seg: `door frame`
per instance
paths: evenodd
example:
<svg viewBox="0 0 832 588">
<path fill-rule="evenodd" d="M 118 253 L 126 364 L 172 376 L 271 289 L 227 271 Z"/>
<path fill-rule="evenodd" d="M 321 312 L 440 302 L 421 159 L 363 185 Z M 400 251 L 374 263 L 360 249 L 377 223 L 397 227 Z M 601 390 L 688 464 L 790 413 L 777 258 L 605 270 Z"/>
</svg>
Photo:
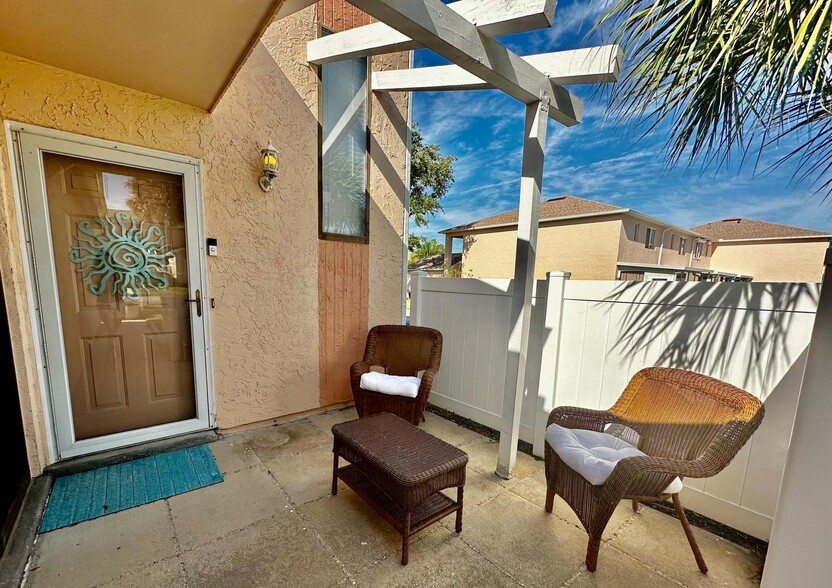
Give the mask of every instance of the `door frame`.
<svg viewBox="0 0 832 588">
<path fill-rule="evenodd" d="M 26 239 L 26 254 L 29 270 L 27 278 L 31 307 L 36 324 L 45 395 L 44 416 L 56 460 L 60 460 L 213 428 L 216 424 L 208 289 L 201 173 L 201 161 L 195 158 L 24 124 L 6 122 L 12 164 L 17 174 L 15 185 L 19 202 L 18 214 Z M 45 151 L 87 159 L 176 174 L 182 177 L 188 249 L 189 281 L 190 297 L 200 288 L 204 310 L 201 317 L 197 317 L 195 305 L 190 305 L 196 411 L 195 418 L 82 440 L 75 439 L 54 259 L 41 152 Z"/>
</svg>

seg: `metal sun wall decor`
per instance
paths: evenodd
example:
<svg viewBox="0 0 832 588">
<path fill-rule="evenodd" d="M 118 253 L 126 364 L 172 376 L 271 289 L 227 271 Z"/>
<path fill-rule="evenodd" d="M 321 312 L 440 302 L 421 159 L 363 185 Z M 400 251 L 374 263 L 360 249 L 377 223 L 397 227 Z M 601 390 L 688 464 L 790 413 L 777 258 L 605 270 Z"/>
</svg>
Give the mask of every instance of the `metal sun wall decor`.
<svg viewBox="0 0 832 588">
<path fill-rule="evenodd" d="M 167 260 L 174 256 L 165 242 L 162 231 L 158 226 L 137 220 L 126 212 L 118 212 L 114 216 L 96 217 L 91 220 L 85 220 L 77 222 L 78 236 L 74 237 L 77 243 L 70 248 L 69 257 L 85 280 L 89 282 L 89 289 L 95 296 L 102 296 L 107 290 L 111 280 L 110 293 L 119 293 L 126 301 L 140 298 L 140 289 L 147 291 L 164 289 L 169 286 Z M 97 224 L 104 232 L 99 234 L 92 223 Z M 100 280 L 93 281 L 100 275 Z"/>
</svg>

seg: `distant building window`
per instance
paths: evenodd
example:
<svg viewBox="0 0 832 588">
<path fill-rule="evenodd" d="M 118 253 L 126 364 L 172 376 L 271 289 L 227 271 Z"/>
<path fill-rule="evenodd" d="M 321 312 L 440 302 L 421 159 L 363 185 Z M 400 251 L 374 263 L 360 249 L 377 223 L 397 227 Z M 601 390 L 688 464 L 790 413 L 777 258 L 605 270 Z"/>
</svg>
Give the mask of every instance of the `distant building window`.
<svg viewBox="0 0 832 588">
<path fill-rule="evenodd" d="M 694 258 L 696 259 L 700 259 L 702 255 L 703 249 L 703 242 L 699 241 L 698 240 L 695 244 L 694 249 Z"/>
<path fill-rule="evenodd" d="M 634 241 L 638 241 L 639 239 L 640 227 L 639 223 L 634 225 L 633 234 L 633 239 Z"/>
<path fill-rule="evenodd" d="M 673 234 L 671 234 L 670 248 L 672 251 L 675 247 L 675 235 Z"/>
<path fill-rule="evenodd" d="M 656 233 L 655 229 L 647 228 L 645 236 L 645 248 L 651 249 L 655 249 L 655 237 Z"/>
<path fill-rule="evenodd" d="M 683 238 L 680 238 L 678 251 L 679 255 L 684 255 L 686 251 L 686 249 L 687 239 Z"/>
<path fill-rule="evenodd" d="M 368 236 L 367 183 L 368 149 L 368 60 L 363 57 L 332 62 L 321 65 L 321 158 L 320 231 L 322 238 L 367 242 Z"/>
</svg>

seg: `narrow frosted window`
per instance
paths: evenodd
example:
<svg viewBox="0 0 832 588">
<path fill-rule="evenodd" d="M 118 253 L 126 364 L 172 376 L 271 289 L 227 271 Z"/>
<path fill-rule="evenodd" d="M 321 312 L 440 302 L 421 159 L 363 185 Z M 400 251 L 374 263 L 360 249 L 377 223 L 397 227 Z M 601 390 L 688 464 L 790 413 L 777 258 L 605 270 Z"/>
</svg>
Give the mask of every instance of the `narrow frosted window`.
<svg viewBox="0 0 832 588">
<path fill-rule="evenodd" d="M 356 58 L 322 65 L 321 78 L 322 124 L 321 157 L 321 233 L 327 236 L 344 237 L 362 240 L 367 240 L 367 94 L 367 58 Z"/>
</svg>

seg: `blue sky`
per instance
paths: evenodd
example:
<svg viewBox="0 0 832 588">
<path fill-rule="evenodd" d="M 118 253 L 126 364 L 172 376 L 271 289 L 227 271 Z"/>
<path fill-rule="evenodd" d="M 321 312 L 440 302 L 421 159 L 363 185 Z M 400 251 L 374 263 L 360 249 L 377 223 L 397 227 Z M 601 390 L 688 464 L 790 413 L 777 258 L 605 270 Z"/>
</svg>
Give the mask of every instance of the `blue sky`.
<svg viewBox="0 0 832 588">
<path fill-rule="evenodd" d="M 788 150 L 787 144 L 770 151 L 757 165 L 733 163 L 720 169 L 688 169 L 684 164 L 669 169 L 665 155 L 666 134 L 659 130 L 642 139 L 638 127 L 614 125 L 606 116 L 607 101 L 589 86 L 577 86 L 569 88 L 584 100 L 584 123 L 570 129 L 549 121 L 542 199 L 568 194 L 634 209 L 686 228 L 727 217 L 740 216 L 832 232 L 832 203 L 815 194 L 811 185 L 791 181 L 797 165 L 789 163 L 774 168 L 770 165 Z M 421 126 L 426 143 L 439 143 L 444 154 L 453 154 L 459 158 L 455 164 L 456 182 L 442 201 L 445 211 L 436 215 L 427 228 L 411 226 L 411 232 L 444 242 L 438 231 L 517 207 L 519 188 L 524 105 L 498 91 L 483 91 L 414 93 L 413 118 Z M 503 37 L 501 41 L 520 55 L 597 45 L 603 40 L 587 36 L 605 5 L 601 1 L 559 0 L 553 28 Z M 416 51 L 416 67 L 447 63 L 427 50 Z"/>
</svg>

